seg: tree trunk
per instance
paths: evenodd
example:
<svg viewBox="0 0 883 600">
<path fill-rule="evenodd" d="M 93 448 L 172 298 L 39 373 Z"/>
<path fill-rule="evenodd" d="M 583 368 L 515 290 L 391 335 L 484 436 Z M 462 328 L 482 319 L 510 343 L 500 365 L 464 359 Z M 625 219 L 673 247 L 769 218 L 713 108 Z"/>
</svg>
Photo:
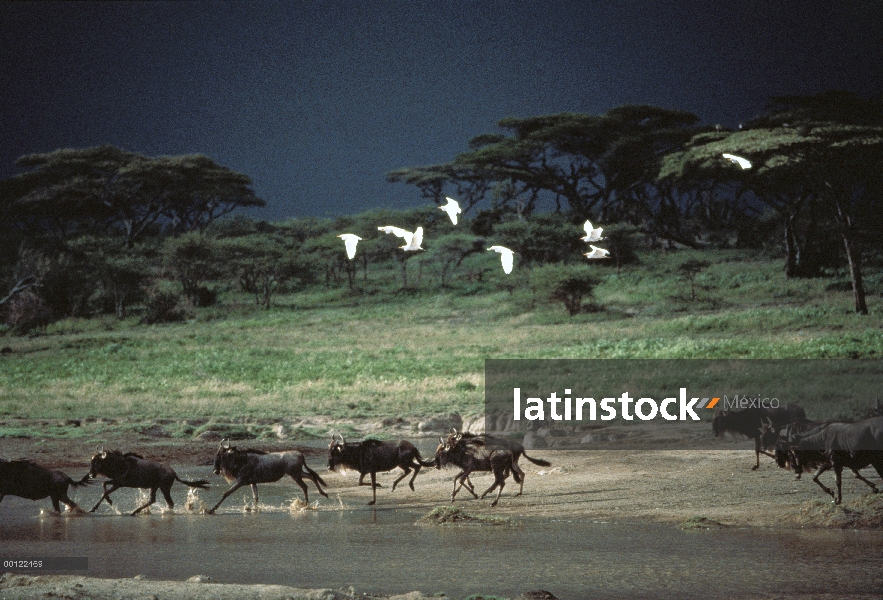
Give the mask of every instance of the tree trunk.
<svg viewBox="0 0 883 600">
<path fill-rule="evenodd" d="M 844 209 L 841 201 L 838 195 L 836 202 L 837 211 L 841 221 L 843 233 L 843 241 L 850 272 L 854 299 L 855 311 L 860 314 L 868 315 L 868 310 L 866 302 L 861 271 L 861 254 L 860 250 L 853 242 L 853 229 L 851 217 Z"/>
</svg>

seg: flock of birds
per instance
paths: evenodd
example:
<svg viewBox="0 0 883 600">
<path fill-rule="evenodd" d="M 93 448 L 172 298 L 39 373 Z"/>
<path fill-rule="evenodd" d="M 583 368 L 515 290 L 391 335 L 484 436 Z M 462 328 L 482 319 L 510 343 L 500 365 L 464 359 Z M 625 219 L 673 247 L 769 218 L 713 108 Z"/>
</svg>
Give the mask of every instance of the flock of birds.
<svg viewBox="0 0 883 600">
<path fill-rule="evenodd" d="M 406 242 L 399 248 L 408 252 L 422 250 L 423 228 L 418 226 L 415 231 L 411 232 L 395 226 L 380 226 L 378 230 L 401 238 Z M 501 261 L 504 272 L 509 275 L 512 271 L 514 264 L 514 251 L 503 246 L 494 245 L 486 249 L 490 251 L 495 251 L 501 255 Z M 355 256 L 358 242 L 363 238 L 351 233 L 346 233 L 336 236 L 344 240 L 347 256 L 351 261 Z M 447 204 L 438 208 L 448 215 L 454 225 L 458 223 L 458 216 L 462 211 L 458 202 L 452 198 L 446 197 Z M 588 219 L 583 225 L 587 235 L 581 238 L 584 242 L 596 242 L 602 240 L 602 228 L 595 228 Z M 590 244 L 591 251 L 583 254 L 588 258 L 593 259 L 609 257 L 609 251 Z"/>
<path fill-rule="evenodd" d="M 411 232 L 395 226 L 382 226 L 377 229 L 401 238 L 406 242 L 400 248 L 407 252 L 422 250 L 423 228 L 418 226 L 415 231 Z M 602 240 L 602 227 L 595 228 L 590 221 L 586 220 L 584 224 L 586 235 L 580 239 L 589 244 L 590 251 L 583 254 L 589 259 L 599 259 L 609 257 L 609 251 L 591 244 Z M 493 245 L 486 250 L 499 252 L 504 273 L 509 274 L 513 271 L 515 251 L 503 246 Z M 355 257 L 358 242 L 363 238 L 351 233 L 346 233 L 336 236 L 344 240 L 347 257 L 351 260 Z M 438 208 L 447 214 L 455 226 L 458 222 L 458 215 L 462 213 L 459 203 L 454 198 L 446 197 L 447 204 Z M 722 157 L 738 165 L 743 169 L 749 169 L 753 166 L 749 160 L 732 154 L 724 153 Z"/>
</svg>

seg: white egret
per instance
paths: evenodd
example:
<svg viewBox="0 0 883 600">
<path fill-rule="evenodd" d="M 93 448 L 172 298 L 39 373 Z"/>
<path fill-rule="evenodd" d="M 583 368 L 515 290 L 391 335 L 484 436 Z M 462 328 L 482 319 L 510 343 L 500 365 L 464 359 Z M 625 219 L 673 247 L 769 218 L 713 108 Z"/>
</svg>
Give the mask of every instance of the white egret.
<svg viewBox="0 0 883 600">
<path fill-rule="evenodd" d="M 602 240 L 601 234 L 603 230 L 602 228 L 593 228 L 593 226 L 588 219 L 584 224 L 584 228 L 587 235 L 581 238 L 584 242 L 594 242 Z"/>
<path fill-rule="evenodd" d="M 591 252 L 585 253 L 584 254 L 588 259 L 604 258 L 608 257 L 610 253 L 608 250 L 591 245 L 590 244 Z"/>
<path fill-rule="evenodd" d="M 406 251 L 411 251 L 422 250 L 421 246 L 423 235 L 423 228 L 419 227 L 413 232 L 408 231 L 394 226 L 384 226 L 377 229 L 387 234 L 391 233 L 405 240 L 405 245 L 401 246 L 401 248 Z"/>
<path fill-rule="evenodd" d="M 510 274 L 513 268 L 514 252 L 506 247 L 496 245 L 486 249 L 489 251 L 494 251 L 500 253 L 503 269 L 506 274 Z"/>
<path fill-rule="evenodd" d="M 358 241 L 363 239 L 358 236 L 354 234 L 347 233 L 336 236 L 343 240 L 345 244 L 346 252 L 349 259 L 353 259 L 355 255 Z"/>
<path fill-rule="evenodd" d="M 457 215 L 461 213 L 462 211 L 457 201 L 449 197 L 446 196 L 447 204 L 439 207 L 442 211 L 446 212 L 454 225 L 458 224 L 457 223 Z"/>
<path fill-rule="evenodd" d="M 723 152 L 722 157 L 727 159 L 739 165 L 743 170 L 752 168 L 752 163 L 748 160 L 742 157 L 737 156 L 732 154 L 724 153 Z"/>
</svg>

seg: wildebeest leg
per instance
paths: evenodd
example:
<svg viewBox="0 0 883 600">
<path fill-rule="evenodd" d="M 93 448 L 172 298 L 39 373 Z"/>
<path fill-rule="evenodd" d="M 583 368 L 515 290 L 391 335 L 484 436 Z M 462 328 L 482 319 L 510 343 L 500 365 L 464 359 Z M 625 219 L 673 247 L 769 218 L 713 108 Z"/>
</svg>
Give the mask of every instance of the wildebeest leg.
<svg viewBox="0 0 883 600">
<path fill-rule="evenodd" d="M 309 504 L 308 495 L 308 489 L 305 483 L 304 483 L 300 474 L 292 474 L 291 476 L 297 485 L 302 489 L 304 496 L 306 504 Z M 318 483 L 317 486 L 318 489 Z"/>
<path fill-rule="evenodd" d="M 372 484 L 362 482 L 364 478 L 368 473 L 361 473 L 360 476 L 358 484 L 360 486 L 368 486 Z M 382 487 L 382 485 L 378 483 L 377 483 L 375 487 Z"/>
<path fill-rule="evenodd" d="M 102 501 L 107 500 L 108 504 L 112 506 L 112 502 L 108 496 L 121 486 L 115 483 L 110 482 L 105 482 L 103 488 L 104 486 L 104 492 L 102 496 L 93 508 L 88 512 L 95 512 L 98 507 Z M 111 487 L 108 491 L 107 484 L 111 483 Z"/>
<path fill-rule="evenodd" d="M 305 465 L 305 474 L 301 475 L 312 481 L 321 495 L 328 498 L 327 493 L 321 488 L 320 483 L 321 479 L 318 474 Z M 306 490 L 305 492 L 305 498 L 306 496 Z"/>
<path fill-rule="evenodd" d="M 835 500 L 835 504 L 840 504 L 842 500 L 842 493 L 841 489 L 842 477 L 842 472 L 843 466 L 835 463 L 834 467 L 836 484 L 837 488 L 837 495 Z"/>
<path fill-rule="evenodd" d="M 160 487 L 161 491 L 169 509 L 172 510 L 174 509 L 174 503 L 170 494 L 171 482 L 168 486 Z"/>
<path fill-rule="evenodd" d="M 394 491 L 398 483 L 408 475 L 411 473 L 411 469 L 407 466 L 400 466 L 403 470 L 403 474 L 399 477 L 393 482 L 391 490 Z"/>
<path fill-rule="evenodd" d="M 830 468 L 830 465 L 821 466 L 813 478 L 813 481 L 818 485 L 828 494 L 833 498 L 835 498 L 835 494 L 831 489 L 827 487 L 819 480 L 819 476 Z"/>
<path fill-rule="evenodd" d="M 498 487 L 499 489 L 497 496 L 491 506 L 496 506 L 502 493 L 505 484 L 505 480 L 508 475 L 508 472 L 498 472 L 494 474 L 495 476 L 495 480 L 492 486 L 487 489 L 480 497 L 482 499 L 489 493 L 494 489 Z"/>
<path fill-rule="evenodd" d="M 72 510 L 79 508 L 74 501 L 69 498 L 65 492 L 58 498 Z"/>
<path fill-rule="evenodd" d="M 374 505 L 376 502 L 376 472 L 371 470 L 370 474 L 371 478 L 372 492 L 373 497 L 372 501 L 367 504 L 369 505 Z"/>
<path fill-rule="evenodd" d="M 464 485 L 468 478 L 471 471 L 469 470 L 462 470 L 454 479 L 454 489 L 452 495 L 452 504 L 456 495 L 460 489 L 465 487 L 473 496 L 474 498 L 478 499 L 478 496 L 475 494 L 474 489 Z M 459 479 L 459 487 L 457 483 Z"/>
<path fill-rule="evenodd" d="M 256 483 L 251 483 L 251 487 L 253 494 L 254 504 L 254 508 L 257 509 L 259 500 L 258 493 L 258 491 Z"/>
<path fill-rule="evenodd" d="M 512 466 L 512 470 L 514 474 L 513 477 L 517 483 L 520 483 L 520 487 L 519 491 L 515 495 L 516 497 L 522 495 L 525 475 L 525 472 L 521 469 L 517 463 L 513 462 Z"/>
<path fill-rule="evenodd" d="M 756 463 L 756 465 L 751 469 L 756 471 L 759 467 L 759 458 L 761 451 L 761 442 L 760 437 L 756 437 L 755 440 Z"/>
<path fill-rule="evenodd" d="M 862 481 L 872 488 L 872 493 L 879 493 L 879 491 L 875 484 L 862 476 L 856 468 L 850 468 L 856 477 L 858 479 Z"/>
<path fill-rule="evenodd" d="M 56 512 L 60 512 L 60 507 L 59 502 L 60 498 L 58 496 L 52 495 L 51 500 L 53 507 Z"/>
<path fill-rule="evenodd" d="M 412 491 L 415 491 L 414 482 L 414 481 L 419 473 L 422 466 L 418 463 L 414 465 L 411 466 L 414 466 L 414 473 L 413 475 L 409 481 L 409 486 Z"/>
<path fill-rule="evenodd" d="M 148 503 L 132 512 L 131 515 L 133 516 L 137 514 L 144 509 L 155 503 L 156 499 L 156 493 L 158 488 L 154 487 L 155 488 L 151 488 L 150 494 L 150 498 Z"/>
<path fill-rule="evenodd" d="M 237 490 L 241 487 L 248 484 L 244 481 L 239 480 L 228 491 L 224 493 L 221 499 L 214 507 L 207 511 L 207 514 L 213 514 L 215 511 L 226 498 Z"/>
</svg>

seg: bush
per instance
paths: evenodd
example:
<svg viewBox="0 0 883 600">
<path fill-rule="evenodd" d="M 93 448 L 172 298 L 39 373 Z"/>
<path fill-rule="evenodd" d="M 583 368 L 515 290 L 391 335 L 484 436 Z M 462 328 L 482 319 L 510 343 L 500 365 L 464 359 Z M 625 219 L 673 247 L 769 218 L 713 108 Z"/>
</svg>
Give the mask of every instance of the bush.
<svg viewBox="0 0 883 600">
<path fill-rule="evenodd" d="M 594 286 L 599 282 L 594 273 L 594 269 L 588 265 L 558 265 L 545 265 L 531 270 L 529 285 L 535 297 L 563 303 L 571 316 L 575 315 L 581 312 L 596 312 L 602 308 L 596 305 L 584 306 L 582 301 L 592 296 Z"/>
<path fill-rule="evenodd" d="M 26 291 L 15 297 L 9 304 L 6 316 L 6 321 L 16 335 L 23 335 L 39 328 L 44 328 L 55 319 L 55 314 L 43 299 L 30 291 Z"/>
<path fill-rule="evenodd" d="M 181 301 L 181 296 L 177 293 L 165 291 L 154 291 L 149 294 L 145 303 L 145 313 L 142 319 L 142 323 L 149 324 L 178 322 L 185 320 L 185 315 L 183 311 L 180 307 Z"/>
</svg>

